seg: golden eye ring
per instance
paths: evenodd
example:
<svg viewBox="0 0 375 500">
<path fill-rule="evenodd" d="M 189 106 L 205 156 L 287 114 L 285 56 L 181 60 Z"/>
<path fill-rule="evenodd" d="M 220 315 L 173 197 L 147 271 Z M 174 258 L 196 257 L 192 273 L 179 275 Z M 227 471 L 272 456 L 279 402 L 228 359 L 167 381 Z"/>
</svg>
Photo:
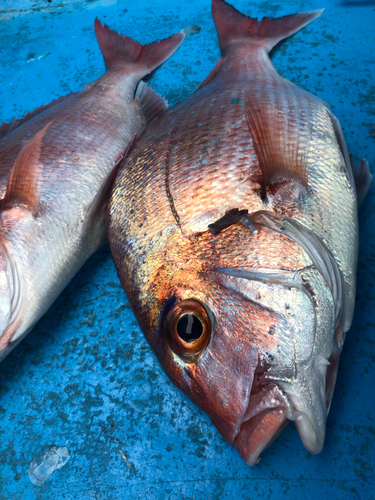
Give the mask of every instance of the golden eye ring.
<svg viewBox="0 0 375 500">
<path fill-rule="evenodd" d="M 211 322 L 204 306 L 199 302 L 193 299 L 189 299 L 178 302 L 174 306 L 166 315 L 164 321 L 164 329 L 168 344 L 173 351 L 180 357 L 188 362 L 194 362 L 204 350 L 208 344 L 211 336 Z"/>
</svg>

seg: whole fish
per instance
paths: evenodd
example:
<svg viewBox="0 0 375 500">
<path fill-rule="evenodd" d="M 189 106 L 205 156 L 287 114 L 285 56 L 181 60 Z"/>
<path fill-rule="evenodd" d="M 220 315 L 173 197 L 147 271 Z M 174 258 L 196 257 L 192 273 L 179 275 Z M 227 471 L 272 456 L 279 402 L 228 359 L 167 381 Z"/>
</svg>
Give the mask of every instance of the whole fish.
<svg viewBox="0 0 375 500">
<path fill-rule="evenodd" d="M 312 453 L 321 452 L 325 436 L 325 425 L 334 387 L 339 356 L 353 317 L 358 233 L 356 188 L 350 161 L 339 123 L 324 102 L 280 76 L 267 54 L 281 40 L 293 34 L 322 14 L 321 10 L 260 21 L 244 16 L 223 0 L 212 0 L 212 9 L 223 57 L 195 93 L 154 121 L 129 156 L 125 166 L 118 172 L 107 209 L 108 237 L 119 276 L 145 336 L 171 380 L 196 404 L 207 413 L 224 438 L 235 446 L 248 465 L 256 463 L 260 454 L 282 431 L 293 420 L 305 446 Z M 367 163 L 362 161 L 360 181 L 362 193 L 371 179 Z"/>
<path fill-rule="evenodd" d="M 0 359 L 4 357 L 28 332 L 39 318 L 43 315 L 91 254 L 105 243 L 104 204 L 112 180 L 111 172 L 134 135 L 143 129 L 146 119 L 165 106 L 164 101 L 142 83 L 138 86 L 142 78 L 170 57 L 185 39 L 185 31 L 166 39 L 144 46 L 128 37 L 122 36 L 95 20 L 95 33 L 106 64 L 106 73 L 82 92 L 68 95 L 40 108 L 11 124 L 3 123 L 0 132 L 0 251 Z"/>
</svg>

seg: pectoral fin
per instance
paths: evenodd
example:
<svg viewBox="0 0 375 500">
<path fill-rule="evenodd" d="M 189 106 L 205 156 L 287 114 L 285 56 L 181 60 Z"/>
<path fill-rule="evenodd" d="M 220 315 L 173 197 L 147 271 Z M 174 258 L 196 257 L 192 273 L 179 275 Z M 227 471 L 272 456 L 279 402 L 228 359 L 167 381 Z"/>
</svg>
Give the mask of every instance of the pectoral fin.
<svg viewBox="0 0 375 500">
<path fill-rule="evenodd" d="M 263 176 L 261 197 L 265 199 L 267 191 L 286 181 L 297 181 L 303 186 L 307 187 L 308 177 L 304 149 L 300 147 L 299 140 L 301 133 L 301 127 L 307 128 L 306 123 L 300 123 L 299 131 L 295 122 L 283 114 L 277 113 L 273 107 L 262 102 L 256 94 L 249 89 L 245 94 L 246 98 L 244 110 L 250 134 L 253 139 L 254 147 Z"/>
<path fill-rule="evenodd" d="M 10 173 L 5 195 L 1 203 L 1 208 L 5 209 L 17 206 L 23 206 L 32 212 L 35 217 L 39 212 L 41 177 L 42 166 L 40 160 L 43 137 L 53 121 L 51 121 L 38 133 L 37 133 L 32 140 L 24 145 L 18 155 Z"/>
</svg>

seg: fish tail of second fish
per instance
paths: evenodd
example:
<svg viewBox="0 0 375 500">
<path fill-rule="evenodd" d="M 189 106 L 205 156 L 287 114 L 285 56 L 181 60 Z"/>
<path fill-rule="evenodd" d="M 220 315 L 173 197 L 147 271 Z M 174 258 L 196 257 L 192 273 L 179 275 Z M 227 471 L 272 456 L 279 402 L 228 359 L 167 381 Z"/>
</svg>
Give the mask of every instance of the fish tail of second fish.
<svg viewBox="0 0 375 500">
<path fill-rule="evenodd" d="M 106 69 L 108 70 L 116 66 L 127 66 L 130 73 L 136 73 L 137 77 L 140 79 L 155 69 L 168 59 L 180 46 L 184 39 L 189 33 L 185 30 L 182 31 L 162 40 L 147 45 L 143 45 L 129 37 L 118 33 L 96 19 L 94 27 L 99 46 L 105 62 Z M 134 68 L 133 64 L 138 67 Z"/>
<path fill-rule="evenodd" d="M 219 37 L 220 49 L 224 53 L 228 47 L 234 43 L 238 43 L 239 39 L 244 38 L 251 38 L 253 42 L 265 47 L 268 52 L 282 40 L 294 34 L 306 26 L 323 13 L 324 9 L 311 11 L 289 15 L 278 18 L 264 18 L 258 23 L 258 19 L 249 17 L 241 13 L 229 4 L 223 0 L 212 0 L 212 13 Z"/>
</svg>

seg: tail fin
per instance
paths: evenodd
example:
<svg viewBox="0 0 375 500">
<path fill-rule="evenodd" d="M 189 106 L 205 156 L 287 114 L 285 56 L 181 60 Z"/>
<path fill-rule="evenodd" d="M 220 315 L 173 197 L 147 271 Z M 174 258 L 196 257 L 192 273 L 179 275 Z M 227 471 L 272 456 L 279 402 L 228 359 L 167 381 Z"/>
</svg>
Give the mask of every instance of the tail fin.
<svg viewBox="0 0 375 500">
<path fill-rule="evenodd" d="M 107 70 L 117 65 L 122 65 L 125 63 L 135 63 L 144 69 L 144 76 L 152 71 L 165 61 L 177 50 L 188 33 L 187 29 L 170 37 L 144 46 L 140 43 L 124 35 L 120 35 L 115 31 L 104 25 L 96 18 L 94 25 L 97 40 L 104 59 Z"/>
<path fill-rule="evenodd" d="M 223 0 L 212 0 L 212 11 L 215 24 L 217 29 L 221 51 L 223 52 L 233 43 L 239 39 L 250 37 L 257 40 L 264 45 L 268 52 L 283 39 L 288 37 L 297 32 L 318 17 L 322 15 L 324 9 L 290 15 L 274 19 L 272 18 L 264 18 L 258 23 L 258 19 L 248 17 L 242 14 L 229 4 Z"/>
</svg>

